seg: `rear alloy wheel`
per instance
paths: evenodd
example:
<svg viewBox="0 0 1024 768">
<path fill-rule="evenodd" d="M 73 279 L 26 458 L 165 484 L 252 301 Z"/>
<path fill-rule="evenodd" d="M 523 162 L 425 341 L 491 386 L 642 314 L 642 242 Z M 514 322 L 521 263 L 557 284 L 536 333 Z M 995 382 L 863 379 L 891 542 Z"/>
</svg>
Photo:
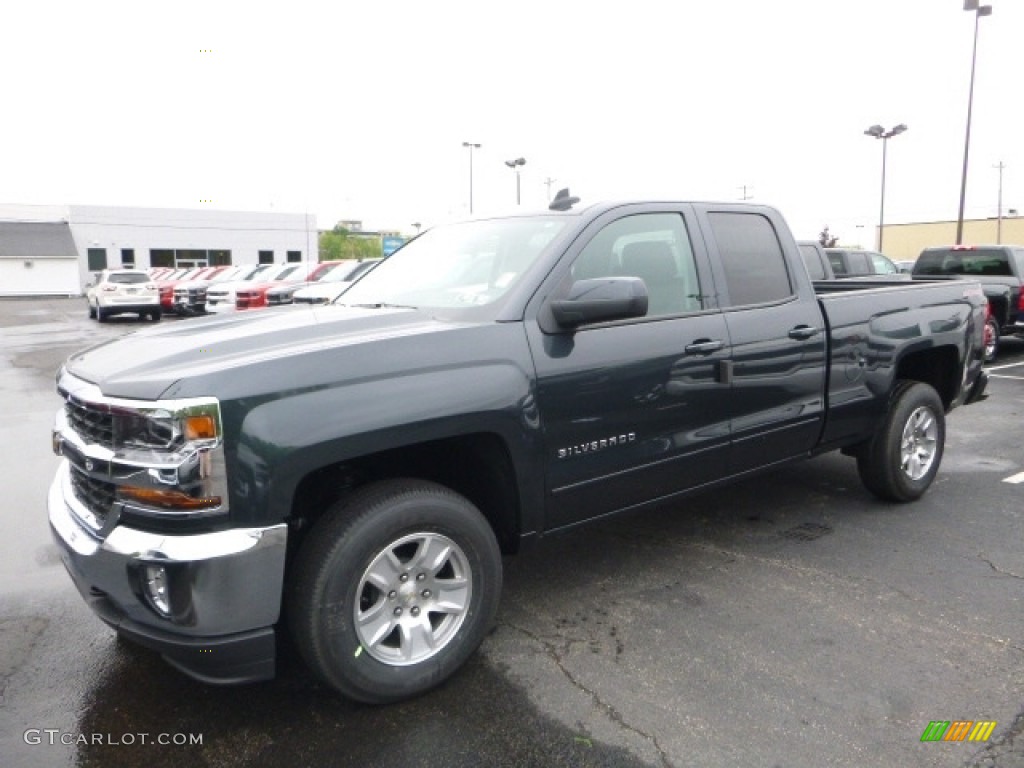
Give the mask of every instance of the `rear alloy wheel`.
<svg viewBox="0 0 1024 768">
<path fill-rule="evenodd" d="M 991 316 L 986 322 L 984 334 L 984 362 L 989 363 L 995 360 L 997 356 L 1000 337 L 999 325 Z"/>
<path fill-rule="evenodd" d="M 324 682 L 350 698 L 369 703 L 387 703 L 409 698 L 435 687 L 456 671 L 478 647 L 495 616 L 501 587 L 501 556 L 492 528 L 476 507 L 463 497 L 442 486 L 424 480 L 388 480 L 364 488 L 330 508 L 307 535 L 299 551 L 289 589 L 288 618 L 298 649 L 308 665 Z"/>
<path fill-rule="evenodd" d="M 943 404 L 936 391 L 930 385 L 919 382 L 899 381 L 892 396 L 889 413 L 875 435 L 858 454 L 858 470 L 863 483 L 874 494 L 885 500 L 904 502 L 918 499 L 930 486 L 939 468 L 944 449 L 945 427 L 945 412 Z"/>
</svg>

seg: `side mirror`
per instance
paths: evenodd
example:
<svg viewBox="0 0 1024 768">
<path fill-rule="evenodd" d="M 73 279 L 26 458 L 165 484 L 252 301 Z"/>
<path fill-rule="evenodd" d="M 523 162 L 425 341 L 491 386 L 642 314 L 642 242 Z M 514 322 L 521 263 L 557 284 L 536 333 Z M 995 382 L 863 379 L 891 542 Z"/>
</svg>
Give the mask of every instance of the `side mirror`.
<svg viewBox="0 0 1024 768">
<path fill-rule="evenodd" d="M 566 298 L 552 301 L 551 308 L 554 319 L 562 328 L 573 328 L 586 323 L 603 322 L 645 316 L 648 309 L 649 297 L 646 285 L 639 277 L 609 277 L 581 280 L 573 283 Z"/>
</svg>

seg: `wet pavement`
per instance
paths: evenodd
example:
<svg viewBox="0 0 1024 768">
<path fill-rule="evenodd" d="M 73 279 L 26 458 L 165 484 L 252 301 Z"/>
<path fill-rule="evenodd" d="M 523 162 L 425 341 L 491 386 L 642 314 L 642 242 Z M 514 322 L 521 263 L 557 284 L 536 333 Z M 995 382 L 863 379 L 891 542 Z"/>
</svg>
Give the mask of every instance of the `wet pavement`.
<svg viewBox="0 0 1024 768">
<path fill-rule="evenodd" d="M 949 420 L 947 452 L 939 478 L 925 499 L 913 505 L 885 505 L 862 491 L 853 461 L 833 454 L 663 509 L 623 517 L 548 539 L 508 564 L 497 625 L 468 665 L 442 688 L 410 702 L 380 708 L 347 703 L 313 681 L 285 647 L 277 680 L 243 687 L 215 688 L 186 679 L 151 652 L 119 641 L 87 610 L 60 564 L 46 524 L 45 496 L 58 460 L 50 452 L 49 427 L 59 402 L 53 387 L 56 366 L 73 350 L 144 326 L 126 317 L 101 325 L 87 319 L 82 300 L 0 300 L 0 396 L 8 415 L 0 427 L 0 692 L 0 766 L 661 766 L 1024 766 L 1024 503 L 1024 484 L 1003 482 L 1024 470 L 1019 429 L 1024 413 L 1024 344 L 1007 343 L 985 402 L 954 412 Z M 921 734 L 932 720 L 996 720 L 992 739 L 983 743 L 921 743 Z"/>
</svg>

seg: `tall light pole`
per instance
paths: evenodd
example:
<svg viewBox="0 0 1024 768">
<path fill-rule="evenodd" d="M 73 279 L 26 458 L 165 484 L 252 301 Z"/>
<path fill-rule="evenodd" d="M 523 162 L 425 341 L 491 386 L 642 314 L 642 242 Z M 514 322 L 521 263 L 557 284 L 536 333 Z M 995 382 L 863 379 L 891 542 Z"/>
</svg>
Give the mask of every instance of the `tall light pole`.
<svg viewBox="0 0 1024 768">
<path fill-rule="evenodd" d="M 1003 217 L 1003 172 L 1006 166 L 1001 160 L 994 168 L 998 169 L 999 175 L 997 213 L 997 244 L 1001 244 L 1002 225 Z"/>
<path fill-rule="evenodd" d="M 462 146 L 469 149 L 469 212 L 471 216 L 473 213 L 473 151 L 481 147 L 481 143 L 473 143 L 463 141 Z"/>
<path fill-rule="evenodd" d="M 505 161 L 505 165 L 515 171 L 516 179 L 516 200 L 517 206 L 520 205 L 520 168 L 526 164 L 526 160 L 520 156 L 519 158 Z"/>
<path fill-rule="evenodd" d="M 964 11 L 975 11 L 975 23 L 968 105 L 963 164 L 956 238 L 956 245 L 962 244 L 965 201 L 972 112 L 979 21 L 981 17 L 991 15 L 993 8 L 989 5 L 979 6 L 979 0 L 964 0 Z"/>
<path fill-rule="evenodd" d="M 883 147 L 882 160 L 880 207 L 877 250 L 881 253 L 883 244 L 885 196 L 887 143 L 890 138 L 905 132 L 908 127 L 904 124 L 900 124 L 887 131 L 880 125 L 875 124 L 864 131 L 865 135 L 871 136 L 877 139 L 881 139 Z"/>
</svg>

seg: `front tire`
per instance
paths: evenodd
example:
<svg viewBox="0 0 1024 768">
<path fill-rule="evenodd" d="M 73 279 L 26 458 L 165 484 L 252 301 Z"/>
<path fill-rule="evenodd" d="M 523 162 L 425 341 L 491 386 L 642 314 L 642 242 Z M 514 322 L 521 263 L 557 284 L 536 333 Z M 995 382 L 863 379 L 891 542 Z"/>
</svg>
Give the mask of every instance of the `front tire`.
<svg viewBox="0 0 1024 768">
<path fill-rule="evenodd" d="M 290 586 L 287 615 L 298 650 L 309 667 L 324 682 L 351 699 L 369 703 L 389 703 L 416 696 L 436 686 L 453 674 L 480 645 L 495 616 L 501 589 L 501 556 L 492 528 L 476 507 L 463 497 L 442 486 L 424 481 L 406 479 L 386 481 L 365 487 L 330 508 L 313 527 L 300 548 Z"/>
<path fill-rule="evenodd" d="M 884 500 L 903 502 L 915 500 L 925 493 L 937 474 L 943 456 L 945 433 L 945 410 L 939 395 L 930 385 L 921 382 L 903 381 L 898 382 L 892 396 L 889 412 L 873 438 L 859 451 L 857 459 L 860 478 L 867 489 Z"/>
</svg>

